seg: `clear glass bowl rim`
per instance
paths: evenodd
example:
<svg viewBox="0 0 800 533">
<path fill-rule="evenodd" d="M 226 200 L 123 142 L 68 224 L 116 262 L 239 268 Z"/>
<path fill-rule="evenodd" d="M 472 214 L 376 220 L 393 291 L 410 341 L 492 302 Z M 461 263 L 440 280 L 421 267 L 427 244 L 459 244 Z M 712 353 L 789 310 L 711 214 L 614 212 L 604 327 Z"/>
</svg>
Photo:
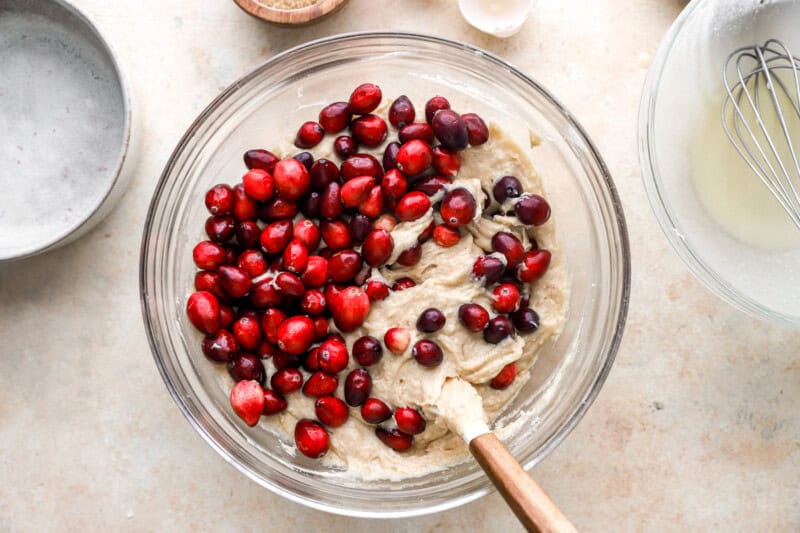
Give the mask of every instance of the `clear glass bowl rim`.
<svg viewBox="0 0 800 533">
<path fill-rule="evenodd" d="M 151 318 L 146 302 L 147 284 L 148 237 L 155 220 L 157 201 L 165 188 L 167 179 L 178 157 L 207 118 L 231 96 L 272 64 L 293 55 L 328 44 L 364 39 L 396 39 L 428 42 L 469 52 L 495 64 L 521 80 L 534 91 L 540 94 L 578 135 L 578 141 L 588 153 L 602 180 L 598 184 L 607 194 L 608 207 L 612 210 L 612 221 L 616 226 L 620 277 L 618 311 L 602 366 L 583 399 L 567 422 L 547 440 L 544 446 L 522 465 L 527 471 L 554 450 L 574 428 L 594 401 L 610 371 L 621 343 L 629 306 L 631 277 L 631 260 L 628 231 L 620 199 L 609 170 L 592 140 L 570 112 L 548 91 L 537 82 L 503 59 L 476 46 L 422 33 L 381 31 L 364 31 L 338 34 L 306 42 L 275 55 L 227 87 L 193 121 L 172 152 L 155 188 L 144 226 L 140 251 L 140 286 L 142 311 L 146 333 L 156 365 L 171 396 L 195 431 L 226 461 L 250 479 L 274 493 L 295 502 L 321 511 L 353 517 L 386 519 L 418 516 L 445 511 L 473 501 L 491 492 L 493 488 L 489 482 L 483 487 L 440 504 L 432 505 L 423 503 L 403 510 L 373 511 L 362 509 L 342 509 L 284 490 L 250 469 L 219 444 L 203 425 L 193 416 L 170 377 L 156 345 L 154 329 L 158 327 Z"/>
</svg>

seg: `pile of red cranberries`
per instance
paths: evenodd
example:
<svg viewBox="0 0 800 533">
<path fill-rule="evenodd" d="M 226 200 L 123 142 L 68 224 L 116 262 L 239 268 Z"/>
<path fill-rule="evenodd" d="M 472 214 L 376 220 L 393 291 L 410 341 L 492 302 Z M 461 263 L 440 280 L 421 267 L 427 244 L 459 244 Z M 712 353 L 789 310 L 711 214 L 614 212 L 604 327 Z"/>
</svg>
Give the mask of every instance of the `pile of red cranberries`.
<svg viewBox="0 0 800 533">
<path fill-rule="evenodd" d="M 316 420 L 304 419 L 296 423 L 294 438 L 299 451 L 312 459 L 323 456 L 329 448 L 329 430 L 345 423 L 355 407 L 365 423 L 376 425 L 375 435 L 394 451 L 408 450 L 427 422 L 415 407 L 392 407 L 370 395 L 372 383 L 368 368 L 381 362 L 384 347 L 397 356 L 407 352 L 412 337 L 405 328 L 389 328 L 382 340 L 368 335 L 355 340 L 350 354 L 341 333 L 356 331 L 369 314 L 370 304 L 417 284 L 411 277 L 399 278 L 389 287 L 371 271 L 387 264 L 395 249 L 391 232 L 397 223 L 418 220 L 433 208 L 441 215 L 419 235 L 418 242 L 398 255 L 394 268 L 411 267 L 420 261 L 423 243 L 431 239 L 442 248 L 454 246 L 476 214 L 476 200 L 468 190 L 452 185 L 460 167 L 460 150 L 487 142 L 490 130 L 478 115 L 455 113 L 446 98 L 437 95 L 426 102 L 424 121 L 418 121 L 414 104 L 404 95 L 392 102 L 387 117 L 399 140 L 387 143 L 381 160 L 358 149 L 383 146 L 390 129 L 385 120 L 374 113 L 383 98 L 380 87 L 366 82 L 355 89 L 347 102 L 335 102 L 321 109 L 318 120 L 303 123 L 297 132 L 294 144 L 301 149 L 313 148 L 327 135 L 336 135 L 333 146 L 339 162 L 315 158 L 307 151 L 284 160 L 261 148 L 243 154 L 247 172 L 238 185 L 217 184 L 207 191 L 204 202 L 210 214 L 204 226 L 208 238 L 194 246 L 195 292 L 189 296 L 185 309 L 190 322 L 205 335 L 201 349 L 210 360 L 225 364 L 235 383 L 229 397 L 233 409 L 248 425 L 255 426 L 261 417 L 284 412 L 291 394 L 298 391 L 315 399 Z M 493 236 L 493 253 L 476 259 L 473 276 L 491 290 L 496 317 L 474 302 L 462 305 L 457 315 L 469 331 L 481 332 L 488 343 L 498 343 L 515 332 L 528 333 L 537 330 L 539 317 L 527 304 L 526 287 L 546 271 L 551 254 L 535 247 L 527 252 L 518 238 L 510 232 Z M 499 205 L 510 205 L 523 226 L 546 223 L 551 210 L 542 196 L 524 194 L 518 179 L 507 175 L 496 182 L 493 193 Z M 412 345 L 412 356 L 422 367 L 436 367 L 444 360 L 441 348 L 429 336 L 443 328 L 447 317 L 433 307 L 420 315 L 416 328 L 425 336 Z M 489 383 L 498 390 L 508 387 L 517 375 L 513 362 Z M 351 356 L 359 366 L 344 375 L 343 398 L 335 396 L 341 376 L 349 369 Z M 271 358 L 276 370 L 269 380 L 262 360 Z M 431 197 L 442 198 L 432 206 Z"/>
</svg>

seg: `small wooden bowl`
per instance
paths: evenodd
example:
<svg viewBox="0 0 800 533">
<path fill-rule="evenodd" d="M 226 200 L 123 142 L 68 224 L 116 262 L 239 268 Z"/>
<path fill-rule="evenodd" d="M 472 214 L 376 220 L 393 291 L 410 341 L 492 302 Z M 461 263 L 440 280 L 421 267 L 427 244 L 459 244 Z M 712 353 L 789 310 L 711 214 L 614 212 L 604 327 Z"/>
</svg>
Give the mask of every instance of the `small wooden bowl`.
<svg viewBox="0 0 800 533">
<path fill-rule="evenodd" d="M 302 25 L 307 24 L 319 18 L 334 12 L 342 6 L 347 0 L 320 0 L 315 4 L 302 8 L 286 10 L 269 7 L 261 3 L 257 0 L 234 0 L 237 5 L 244 11 L 253 16 L 276 24 L 287 25 Z"/>
</svg>

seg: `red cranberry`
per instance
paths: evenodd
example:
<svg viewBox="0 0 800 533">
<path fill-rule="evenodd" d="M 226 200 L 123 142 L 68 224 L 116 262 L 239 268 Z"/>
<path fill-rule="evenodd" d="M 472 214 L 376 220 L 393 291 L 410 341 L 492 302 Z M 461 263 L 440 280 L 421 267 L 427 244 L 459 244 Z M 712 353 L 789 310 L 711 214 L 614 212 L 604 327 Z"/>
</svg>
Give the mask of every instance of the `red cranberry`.
<svg viewBox="0 0 800 533">
<path fill-rule="evenodd" d="M 489 131 L 487 126 L 481 117 L 473 113 L 467 113 L 462 115 L 462 118 L 467 126 L 469 145 L 476 146 L 483 144 L 488 141 L 489 135 Z"/>
<path fill-rule="evenodd" d="M 383 300 L 389 296 L 389 287 L 382 281 L 375 279 L 371 279 L 367 281 L 364 289 L 368 296 L 371 302 Z"/>
<path fill-rule="evenodd" d="M 426 426 L 426 422 L 424 418 L 417 410 L 410 407 L 403 407 L 395 409 L 394 418 L 398 429 L 402 432 L 408 435 L 416 435 L 424 432 Z"/>
<path fill-rule="evenodd" d="M 265 227 L 260 236 L 260 244 L 262 249 L 269 254 L 277 254 L 282 252 L 292 239 L 293 227 L 291 220 L 280 220 L 271 223 Z"/>
<path fill-rule="evenodd" d="M 311 187 L 310 177 L 308 171 L 303 164 L 294 159 L 285 159 L 276 164 L 273 176 L 276 188 L 278 193 L 284 200 L 291 201 L 295 201 L 301 197 L 309 191 Z"/>
<path fill-rule="evenodd" d="M 275 355 L 278 351 L 277 346 L 267 341 L 263 341 L 256 350 L 256 354 L 262 359 L 267 359 Z"/>
<path fill-rule="evenodd" d="M 301 199 L 299 207 L 301 213 L 309 218 L 318 219 L 321 217 L 321 212 L 322 194 L 316 191 L 313 191 Z"/>
<path fill-rule="evenodd" d="M 376 436 L 387 446 L 394 450 L 399 452 L 407 450 L 413 446 L 413 437 L 404 433 L 397 428 L 386 429 L 378 426 L 375 430 Z"/>
<path fill-rule="evenodd" d="M 264 201 L 270 198 L 274 195 L 274 185 L 272 176 L 267 171 L 260 169 L 254 169 L 247 172 L 242 179 L 244 189 L 247 195 L 256 200 L 260 201 Z"/>
<path fill-rule="evenodd" d="M 393 170 L 397 168 L 396 155 L 399 150 L 400 146 L 400 142 L 390 142 L 386 147 L 383 154 L 382 161 L 383 167 L 385 171 Z"/>
<path fill-rule="evenodd" d="M 353 244 L 353 235 L 349 225 L 345 222 L 341 220 L 336 220 L 332 221 L 323 221 L 321 224 L 321 232 L 322 238 L 325 243 L 331 250 L 336 251 L 351 247 Z"/>
<path fill-rule="evenodd" d="M 408 347 L 410 343 L 410 335 L 408 331 L 399 327 L 393 327 L 386 331 L 384 338 L 384 342 L 389 350 L 396 355 L 402 355 Z"/>
<path fill-rule="evenodd" d="M 509 198 L 517 198 L 522 194 L 523 190 L 521 182 L 515 177 L 510 175 L 506 175 L 497 180 L 493 188 L 493 193 L 496 201 L 502 204 Z"/>
<path fill-rule="evenodd" d="M 432 333 L 443 328 L 446 322 L 446 317 L 439 309 L 433 308 L 428 308 L 420 314 L 416 323 L 416 326 L 418 330 L 424 333 Z"/>
<path fill-rule="evenodd" d="M 419 191 L 412 191 L 404 195 L 397 203 L 395 211 L 397 216 L 400 221 L 411 221 L 419 219 L 430 209 L 431 205 L 429 198 L 423 193 Z"/>
<path fill-rule="evenodd" d="M 384 175 L 381 181 L 381 185 L 385 198 L 392 202 L 399 200 L 407 191 L 408 185 L 408 180 L 400 171 L 395 169 L 396 170 L 388 170 Z"/>
<path fill-rule="evenodd" d="M 549 220 L 551 212 L 550 207 L 546 200 L 542 197 L 538 195 L 532 195 L 521 198 L 515 205 L 515 214 L 523 224 L 538 226 L 543 224 Z"/>
<path fill-rule="evenodd" d="M 236 318 L 236 314 L 232 307 L 225 305 L 220 305 L 220 327 L 227 329 L 231 328 Z"/>
<path fill-rule="evenodd" d="M 323 456 L 329 450 L 329 439 L 328 434 L 322 425 L 312 420 L 304 419 L 297 422 L 295 428 L 294 437 L 298 450 L 304 455 L 310 458 L 315 459 Z"/>
<path fill-rule="evenodd" d="M 355 154 L 358 150 L 358 144 L 351 136 L 343 135 L 336 138 L 333 144 L 334 151 L 340 158 L 345 159 Z"/>
<path fill-rule="evenodd" d="M 422 250 L 420 243 L 416 243 L 411 247 L 405 250 L 399 255 L 397 259 L 397 263 L 403 266 L 409 267 L 418 264 L 421 258 Z"/>
<path fill-rule="evenodd" d="M 209 238 L 216 243 L 224 243 L 231 239 L 234 235 L 236 227 L 236 220 L 230 215 L 218 215 L 208 217 L 205 223 L 205 230 Z"/>
<path fill-rule="evenodd" d="M 281 291 L 284 294 L 295 297 L 302 296 L 305 292 L 306 288 L 299 277 L 289 272 L 280 272 L 275 279 L 275 283 Z"/>
<path fill-rule="evenodd" d="M 440 246 L 444 248 L 448 248 L 457 245 L 461 238 L 461 234 L 457 228 L 451 228 L 443 224 L 435 227 L 433 234 L 434 241 Z"/>
<path fill-rule="evenodd" d="M 277 329 L 277 344 L 280 349 L 292 355 L 298 355 L 308 350 L 314 340 L 315 330 L 313 322 L 310 318 L 302 316 L 296 316 L 284 320 Z"/>
<path fill-rule="evenodd" d="M 272 389 L 283 395 L 287 395 L 300 389 L 303 383 L 303 375 L 297 368 L 282 368 L 273 375 L 270 381 Z"/>
<path fill-rule="evenodd" d="M 288 369 L 288 368 L 295 369 L 300 366 L 300 359 L 298 355 L 289 354 L 283 351 L 278 350 L 272 357 L 273 364 L 277 370 Z"/>
<path fill-rule="evenodd" d="M 341 175 L 345 181 L 362 176 L 371 176 L 378 181 L 383 175 L 383 170 L 379 161 L 373 156 L 369 154 L 355 154 L 344 161 L 341 166 Z"/>
<path fill-rule="evenodd" d="M 253 221 L 243 221 L 237 223 L 235 231 L 237 243 L 243 248 L 249 249 L 250 248 L 254 248 L 258 243 L 261 232 L 261 228 Z"/>
<path fill-rule="evenodd" d="M 338 181 L 339 175 L 339 168 L 335 163 L 329 160 L 323 158 L 316 161 L 312 166 L 309 174 L 312 190 L 320 192 L 324 191 L 328 184 L 335 181 Z"/>
<path fill-rule="evenodd" d="M 261 308 L 281 305 L 283 301 L 283 296 L 273 284 L 272 281 L 272 277 L 267 279 L 262 279 L 254 284 L 250 292 L 249 300 L 254 307 Z"/>
<path fill-rule="evenodd" d="M 523 334 L 527 334 L 535 332 L 538 328 L 540 323 L 539 315 L 533 309 L 526 307 L 522 307 L 511 314 L 511 319 L 517 331 Z"/>
<path fill-rule="evenodd" d="M 432 123 L 434 117 L 437 111 L 442 110 L 449 110 L 451 107 L 449 101 L 445 97 L 439 96 L 434 96 L 426 102 L 425 109 L 426 120 L 429 124 Z"/>
<path fill-rule="evenodd" d="M 371 230 L 371 219 L 365 215 L 359 214 L 355 214 L 351 219 L 349 224 L 353 234 L 354 241 L 357 243 L 363 243 L 366 237 Z"/>
<path fill-rule="evenodd" d="M 299 209 L 296 203 L 279 197 L 276 197 L 269 200 L 262 205 L 258 214 L 259 218 L 264 221 L 272 221 L 284 219 L 291 219 L 296 215 Z"/>
<path fill-rule="evenodd" d="M 415 286 L 416 282 L 412 279 L 407 277 L 403 277 L 396 280 L 391 287 L 393 291 L 401 291 Z"/>
<path fill-rule="evenodd" d="M 308 264 L 305 271 L 302 276 L 301 279 L 305 287 L 309 288 L 320 287 L 327 281 L 327 269 L 328 261 L 320 256 L 310 256 L 308 259 Z"/>
<path fill-rule="evenodd" d="M 264 390 L 264 405 L 262 413 L 267 416 L 279 413 L 286 409 L 287 405 L 287 401 L 277 392 L 270 390 Z"/>
<path fill-rule="evenodd" d="M 226 299 L 227 296 L 222 288 L 219 277 L 219 274 L 215 272 L 199 271 L 195 275 L 195 281 L 194 286 L 197 291 L 207 291 L 213 294 L 218 299 Z"/>
<path fill-rule="evenodd" d="M 433 175 L 416 180 L 413 185 L 413 189 L 422 192 L 428 196 L 432 196 L 441 191 L 447 186 L 451 184 L 453 180 L 444 176 Z"/>
<path fill-rule="evenodd" d="M 318 353 L 318 360 L 320 369 L 331 374 L 335 374 L 345 369 L 349 362 L 349 357 L 345 343 L 335 338 L 329 338 L 320 345 Z"/>
<path fill-rule="evenodd" d="M 367 264 L 373 267 L 378 267 L 383 265 L 390 257 L 394 247 L 394 242 L 390 233 L 381 229 L 377 229 L 370 232 L 365 239 L 361 250 L 363 257 Z"/>
<path fill-rule="evenodd" d="M 452 177 L 456 175 L 460 169 L 460 158 L 458 153 L 444 148 L 440 146 L 435 146 L 432 151 L 432 164 L 434 169 L 437 173 L 447 177 Z"/>
<path fill-rule="evenodd" d="M 500 313 L 510 313 L 514 311 L 518 308 L 520 300 L 520 293 L 517 287 L 509 283 L 503 283 L 494 288 L 492 294 L 492 305 L 495 310 Z"/>
<path fill-rule="evenodd" d="M 488 311 L 479 304 L 469 303 L 460 306 L 458 314 L 461 322 L 469 331 L 478 332 L 482 331 L 487 326 L 490 317 Z"/>
<path fill-rule="evenodd" d="M 383 351 L 380 341 L 374 337 L 370 336 L 363 336 L 356 340 L 353 346 L 353 356 L 355 359 L 361 366 L 366 367 L 376 364 L 382 359 Z"/>
<path fill-rule="evenodd" d="M 401 146 L 396 156 L 397 168 L 405 174 L 413 176 L 421 174 L 431 167 L 432 161 L 432 154 L 430 146 L 426 142 L 419 140 L 410 140 Z"/>
<path fill-rule="evenodd" d="M 311 153 L 307 152 L 302 152 L 295 155 L 291 158 L 301 163 L 305 167 L 307 171 L 311 171 L 310 170 L 314 162 L 314 157 Z"/>
<path fill-rule="evenodd" d="M 386 231 L 391 232 L 397 224 L 397 219 L 390 214 L 386 213 L 376 219 L 372 224 L 372 229 L 381 229 Z"/>
<path fill-rule="evenodd" d="M 328 336 L 329 330 L 329 322 L 327 318 L 320 316 L 318 316 L 313 318 L 315 329 L 315 341 L 320 341 L 324 339 Z"/>
<path fill-rule="evenodd" d="M 231 245 L 227 245 L 229 246 L 224 246 L 224 257 L 223 264 L 231 266 L 236 264 L 238 256 L 240 251 L 238 247 Z"/>
<path fill-rule="evenodd" d="M 443 353 L 440 347 L 432 341 L 425 339 L 421 339 L 416 342 L 412 349 L 412 355 L 419 365 L 426 367 L 435 367 L 442 363 L 443 359 Z"/>
<path fill-rule="evenodd" d="M 550 252 L 546 250 L 532 250 L 525 253 L 522 261 L 518 266 L 516 272 L 516 277 L 519 281 L 527 283 L 539 279 L 546 271 L 549 266 L 551 258 Z"/>
<path fill-rule="evenodd" d="M 257 381 L 251 380 L 237 382 L 232 389 L 230 395 L 229 399 L 234 412 L 247 424 L 251 427 L 257 425 L 264 408 L 264 392 L 261 386 Z"/>
<path fill-rule="evenodd" d="M 512 362 L 503 367 L 503 368 L 490 382 L 490 387 L 497 390 L 505 390 L 512 384 L 516 377 L 517 373 L 516 363 Z"/>
<path fill-rule="evenodd" d="M 275 155 L 267 150 L 259 149 L 252 149 L 244 153 L 244 163 L 248 169 L 262 169 L 271 174 L 274 170 L 275 165 L 280 159 Z"/>
<path fill-rule="evenodd" d="M 328 396 L 334 393 L 338 385 L 338 379 L 336 375 L 327 373 L 323 371 L 317 371 L 312 374 L 305 383 L 303 387 L 303 393 L 309 396 L 316 397 Z"/>
<path fill-rule="evenodd" d="M 193 250 L 193 257 L 195 265 L 202 270 L 215 270 L 225 262 L 225 249 L 218 244 L 210 241 L 202 241 L 195 246 Z"/>
<path fill-rule="evenodd" d="M 224 265 L 219 267 L 218 271 L 220 276 L 220 282 L 224 290 L 230 297 L 235 299 L 244 297 L 249 293 L 252 287 L 252 283 L 250 277 L 243 271 L 237 267 L 228 265 Z"/>
<path fill-rule="evenodd" d="M 493 250 L 504 255 L 507 261 L 506 268 L 512 269 L 522 262 L 525 253 L 521 242 L 516 236 L 509 232 L 499 232 L 492 237 L 492 244 Z"/>
<path fill-rule="evenodd" d="M 369 313 L 370 307 L 370 301 L 367 295 L 361 288 L 353 286 L 348 288 L 340 293 L 334 300 L 329 300 L 329 308 L 333 315 L 334 321 L 338 329 L 343 332 L 350 332 L 362 325 Z"/>
<path fill-rule="evenodd" d="M 205 196 L 205 204 L 209 212 L 213 215 L 224 215 L 230 213 L 233 205 L 234 197 L 233 191 L 230 186 L 223 184 L 218 184 L 209 189 Z"/>
<path fill-rule="evenodd" d="M 386 122 L 381 118 L 375 115 L 366 115 L 360 117 L 352 122 L 350 126 L 351 132 L 354 138 L 363 145 L 369 147 L 377 147 L 385 140 L 388 132 Z"/>
<path fill-rule="evenodd" d="M 385 203 L 384 195 L 380 185 L 373 185 L 365 201 L 358 206 L 359 213 L 371 218 L 376 218 L 382 213 Z"/>
<path fill-rule="evenodd" d="M 370 176 L 361 176 L 349 180 L 342 186 L 340 194 L 342 203 L 348 207 L 356 207 L 367 199 L 370 191 L 375 182 L 374 178 Z"/>
<path fill-rule="evenodd" d="M 490 320 L 487 326 L 483 331 L 485 341 L 492 344 L 497 344 L 509 336 L 513 335 L 514 329 L 513 325 L 507 317 L 503 316 L 496 316 Z"/>
<path fill-rule="evenodd" d="M 344 102 L 335 102 L 326 106 L 320 111 L 318 119 L 321 126 L 327 133 L 337 133 L 347 128 L 351 119 L 351 112 L 348 103 Z"/>
<path fill-rule="evenodd" d="M 437 112 L 431 121 L 431 125 L 435 135 L 444 148 L 452 150 L 464 150 L 468 145 L 468 133 L 466 125 L 461 117 L 455 111 L 445 109 Z"/>
<path fill-rule="evenodd" d="M 268 267 L 266 260 L 261 252 L 257 250 L 245 250 L 237 257 L 237 266 L 251 278 L 259 276 L 265 273 Z"/>
<path fill-rule="evenodd" d="M 349 409 L 345 403 L 340 399 L 333 396 L 326 396 L 317 399 L 315 403 L 315 412 L 319 420 L 328 427 L 338 427 L 344 424 L 347 420 L 349 416 Z"/>
<path fill-rule="evenodd" d="M 233 334 L 224 329 L 220 329 L 216 333 L 205 337 L 202 344 L 202 352 L 210 359 L 219 362 L 226 362 L 239 353 L 239 347 Z"/>
<path fill-rule="evenodd" d="M 293 231 L 293 237 L 304 245 L 307 250 L 315 250 L 319 244 L 320 240 L 320 232 L 318 226 L 313 221 L 306 219 L 301 219 L 294 224 Z"/>
<path fill-rule="evenodd" d="M 374 398 L 368 398 L 361 406 L 361 415 L 364 421 L 371 424 L 379 424 L 385 421 L 391 417 L 392 411 L 386 403 L 379 399 L 372 397 Z"/>
<path fill-rule="evenodd" d="M 362 265 L 362 259 L 360 255 L 352 249 L 339 251 L 333 254 L 328 262 L 328 275 L 331 280 L 338 283 L 344 283 L 352 280 L 361 269 Z"/>
<path fill-rule="evenodd" d="M 365 83 L 358 86 L 352 93 L 349 100 L 349 106 L 352 113 L 360 115 L 365 115 L 375 110 L 381 102 L 382 96 L 382 91 L 377 85 L 370 83 Z"/>
<path fill-rule="evenodd" d="M 368 372 L 363 369 L 355 369 L 349 373 L 345 381 L 344 390 L 345 400 L 348 405 L 355 407 L 363 405 L 367 399 L 371 391 L 372 381 Z"/>
<path fill-rule="evenodd" d="M 247 350 L 256 350 L 260 345 L 262 341 L 262 333 L 259 320 L 246 316 L 241 316 L 233 325 L 233 333 L 240 346 Z"/>
<path fill-rule="evenodd" d="M 231 209 L 231 213 L 237 221 L 255 221 L 258 217 L 258 203 L 248 196 L 245 191 L 243 186 L 240 184 L 233 188 L 233 203 Z"/>
<path fill-rule="evenodd" d="M 329 220 L 335 220 L 343 213 L 343 207 L 341 199 L 341 185 L 337 182 L 333 182 L 328 184 L 322 194 L 320 202 L 320 211 L 323 217 Z"/>
<path fill-rule="evenodd" d="M 393 101 L 389 108 L 388 114 L 388 118 L 391 124 L 397 128 L 401 128 L 407 124 L 412 123 L 415 118 L 415 109 L 413 104 L 409 98 L 405 95 L 402 95 Z"/>
<path fill-rule="evenodd" d="M 263 365 L 260 359 L 255 355 L 248 353 L 244 353 L 228 361 L 227 368 L 230 375 L 234 381 L 253 380 L 263 384 L 265 377 L 265 373 Z"/>
<path fill-rule="evenodd" d="M 300 302 L 300 308 L 306 313 L 312 316 L 318 316 L 325 312 L 327 303 L 324 295 L 321 291 L 314 289 L 310 289 L 304 293 Z"/>
<path fill-rule="evenodd" d="M 307 267 L 309 254 L 304 244 L 299 239 L 292 239 L 284 250 L 283 257 L 283 267 L 289 271 L 299 274 L 303 273 Z"/>
<path fill-rule="evenodd" d="M 219 305 L 217 298 L 211 293 L 206 291 L 198 291 L 188 297 L 186 310 L 187 316 L 192 324 L 203 333 L 213 334 L 220 328 Z"/>
<path fill-rule="evenodd" d="M 476 203 L 472 194 L 466 188 L 458 188 L 448 192 L 442 201 L 440 209 L 440 213 L 446 225 L 456 228 L 461 227 L 469 223 L 475 215 L 476 211 Z"/>
<path fill-rule="evenodd" d="M 271 307 L 264 312 L 261 323 L 264 336 L 270 343 L 277 344 L 278 340 L 278 328 L 287 318 L 286 314 L 282 311 Z"/>
<path fill-rule="evenodd" d="M 434 131 L 430 125 L 426 123 L 412 123 L 414 124 L 409 124 L 401 129 L 398 134 L 399 141 L 404 144 L 414 140 L 419 140 L 431 146 L 435 141 Z"/>
<path fill-rule="evenodd" d="M 499 258 L 489 255 L 485 255 L 477 258 L 473 265 L 472 272 L 473 277 L 479 280 L 483 279 L 485 284 L 488 286 L 497 282 L 502 276 L 505 269 L 505 266 Z"/>
</svg>

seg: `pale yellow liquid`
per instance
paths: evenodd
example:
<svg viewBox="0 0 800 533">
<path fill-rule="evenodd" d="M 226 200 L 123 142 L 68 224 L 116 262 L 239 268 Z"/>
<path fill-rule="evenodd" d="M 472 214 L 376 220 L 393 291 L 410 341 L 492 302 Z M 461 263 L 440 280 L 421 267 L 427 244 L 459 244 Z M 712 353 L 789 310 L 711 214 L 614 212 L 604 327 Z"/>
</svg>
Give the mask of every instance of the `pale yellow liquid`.
<svg viewBox="0 0 800 533">
<path fill-rule="evenodd" d="M 800 230 L 793 224 L 777 201 L 736 151 L 723 130 L 721 119 L 722 95 L 707 107 L 707 116 L 701 120 L 692 152 L 692 180 L 699 197 L 709 215 L 727 232 L 740 241 L 759 248 L 782 250 L 800 248 Z M 787 170 L 794 172 L 794 164 L 781 126 L 765 91 L 761 91 L 761 112 L 767 130 L 776 143 Z M 800 158 L 800 122 L 793 113 L 784 113 L 791 138 Z M 742 105 L 751 128 L 758 128 L 753 115 Z M 785 107 L 790 103 L 783 97 L 778 101 Z M 800 188 L 800 180 L 795 180 L 795 186 Z"/>
</svg>

